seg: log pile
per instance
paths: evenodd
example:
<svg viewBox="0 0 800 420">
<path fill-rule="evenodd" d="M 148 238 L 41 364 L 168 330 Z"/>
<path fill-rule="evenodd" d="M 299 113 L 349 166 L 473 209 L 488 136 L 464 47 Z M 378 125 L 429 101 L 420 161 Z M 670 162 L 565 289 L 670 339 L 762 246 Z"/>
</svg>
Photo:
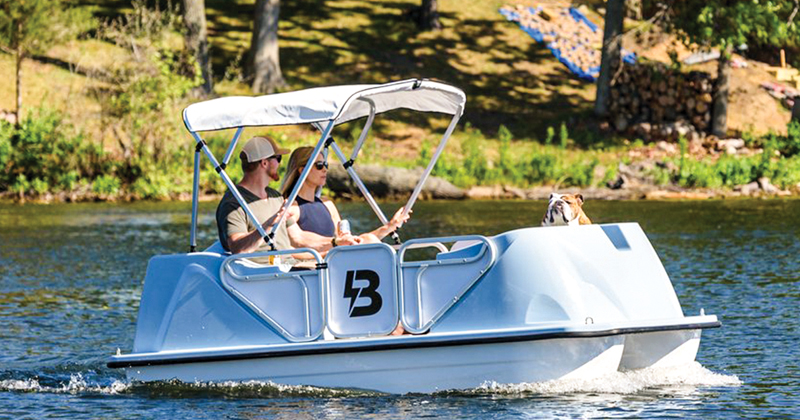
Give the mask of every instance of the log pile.
<svg viewBox="0 0 800 420">
<path fill-rule="evenodd" d="M 545 43 L 558 59 L 581 77 L 594 80 L 599 72 L 600 58 L 600 50 L 603 34 L 581 14 L 576 10 L 565 7 L 542 7 L 532 8 L 520 5 L 512 6 L 508 5 L 501 8 L 501 13 L 508 19 L 517 23 L 537 41 Z"/>
<path fill-rule="evenodd" d="M 646 140 L 657 138 L 676 138 L 680 136 L 693 137 L 697 135 L 704 136 L 711 128 L 711 115 L 713 79 L 707 73 L 695 71 L 682 72 L 658 62 L 654 63 L 640 63 L 636 65 L 623 65 L 621 71 L 614 70 L 615 76 L 612 81 L 609 106 L 611 122 L 616 130 L 622 132 L 630 131 Z"/>
</svg>

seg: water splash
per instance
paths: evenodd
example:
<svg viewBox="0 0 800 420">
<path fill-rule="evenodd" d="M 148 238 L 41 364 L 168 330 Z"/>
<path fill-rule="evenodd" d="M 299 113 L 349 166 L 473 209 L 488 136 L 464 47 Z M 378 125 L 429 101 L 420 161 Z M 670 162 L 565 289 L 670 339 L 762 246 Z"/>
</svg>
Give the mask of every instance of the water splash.
<svg viewBox="0 0 800 420">
<path fill-rule="evenodd" d="M 315 387 L 300 385 L 285 385 L 267 381 L 238 381 L 185 383 L 177 380 L 144 383 L 140 382 L 126 382 L 115 378 L 88 380 L 80 373 L 72 373 L 68 382 L 36 378 L 0 380 L 0 391 L 8 391 L 40 393 L 99 394 L 106 395 L 135 394 L 153 397 L 183 398 L 196 396 L 213 397 L 258 398 L 309 397 L 315 398 L 366 397 L 384 394 L 363 390 Z M 625 372 L 619 372 L 593 379 L 554 380 L 534 383 L 502 384 L 495 382 L 487 382 L 474 389 L 457 391 L 444 391 L 436 395 L 502 395 L 535 394 L 547 396 L 578 394 L 629 395 L 655 390 L 674 395 L 694 392 L 696 388 L 738 386 L 742 384 L 737 376 L 715 373 L 695 362 L 683 366 L 667 368 L 650 368 Z"/>
<path fill-rule="evenodd" d="M 737 376 L 715 373 L 705 368 L 696 361 L 682 366 L 663 368 L 648 368 L 623 372 L 619 372 L 592 379 L 582 379 L 554 380 L 536 383 L 502 384 L 494 382 L 488 382 L 477 388 L 466 392 L 482 394 L 490 393 L 495 394 L 511 394 L 530 393 L 548 395 L 583 393 L 616 394 L 629 395 L 652 389 L 677 393 L 699 387 L 710 387 L 739 386 L 743 384 Z"/>
<path fill-rule="evenodd" d="M 126 392 L 130 386 L 130 384 L 117 380 L 105 385 L 101 384 L 89 384 L 80 372 L 71 375 L 68 382 L 55 385 L 42 385 L 39 378 L 13 379 L 0 380 L 0 391 L 16 391 L 18 392 L 72 394 L 93 394 L 114 395 Z"/>
</svg>

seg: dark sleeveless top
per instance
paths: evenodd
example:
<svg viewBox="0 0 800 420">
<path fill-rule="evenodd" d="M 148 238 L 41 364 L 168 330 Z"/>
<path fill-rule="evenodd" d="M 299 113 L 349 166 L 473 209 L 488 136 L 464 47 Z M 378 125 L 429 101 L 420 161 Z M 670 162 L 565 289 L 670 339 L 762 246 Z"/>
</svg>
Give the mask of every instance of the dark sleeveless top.
<svg viewBox="0 0 800 420">
<path fill-rule="evenodd" d="M 307 201 L 298 196 L 296 200 L 300 209 L 300 216 L 297 224 L 302 230 L 316 233 L 320 235 L 330 237 L 335 236 L 335 227 L 330 213 L 325 205 L 317 196 L 313 202 Z"/>
</svg>

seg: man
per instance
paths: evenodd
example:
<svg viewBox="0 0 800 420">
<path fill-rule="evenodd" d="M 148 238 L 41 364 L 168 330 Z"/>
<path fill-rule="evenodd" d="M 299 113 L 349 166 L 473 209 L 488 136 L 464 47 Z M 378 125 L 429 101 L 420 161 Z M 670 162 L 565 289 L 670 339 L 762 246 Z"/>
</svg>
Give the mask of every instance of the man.
<svg viewBox="0 0 800 420">
<path fill-rule="evenodd" d="M 271 138 L 256 136 L 247 141 L 240 154 L 243 175 L 242 180 L 235 186 L 266 232 L 271 231 L 273 224 L 280 220 L 284 200 L 279 192 L 269 187 L 270 181 L 279 181 L 280 177 L 278 171 L 283 155 L 288 153 L 288 149 L 281 149 Z M 235 253 L 245 253 L 269 251 L 269 247 L 230 191 L 226 191 L 217 208 L 216 217 L 220 242 L 225 250 Z M 287 217 L 285 222 L 276 230 L 273 240 L 278 250 L 306 247 L 322 252 L 329 250 L 334 245 L 332 239 L 309 232 L 305 232 L 296 225 L 293 217 Z M 352 245 L 358 240 L 350 235 L 343 235 L 334 239 L 337 245 Z"/>
</svg>

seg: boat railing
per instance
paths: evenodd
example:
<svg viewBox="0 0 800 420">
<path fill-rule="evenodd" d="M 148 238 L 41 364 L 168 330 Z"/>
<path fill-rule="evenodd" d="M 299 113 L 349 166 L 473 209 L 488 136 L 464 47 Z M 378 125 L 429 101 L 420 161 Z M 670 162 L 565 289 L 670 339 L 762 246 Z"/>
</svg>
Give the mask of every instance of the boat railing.
<svg viewBox="0 0 800 420">
<path fill-rule="evenodd" d="M 496 249 L 490 240 L 480 235 L 457 236 L 408 240 L 398 251 L 398 271 L 400 314 L 402 325 L 407 331 L 418 334 L 426 332 L 460 300 L 490 268 L 496 260 Z M 458 250 L 454 244 L 453 251 L 438 253 L 435 260 L 413 261 L 405 261 L 407 250 L 428 247 L 434 247 L 441 251 L 444 243 L 464 243 L 471 244 Z"/>
<path fill-rule="evenodd" d="M 325 317 L 325 272 L 320 254 L 310 248 L 231 255 L 224 260 L 220 269 L 220 277 L 223 287 L 290 342 L 303 342 L 316 340 L 322 335 L 326 324 Z M 253 262 L 254 259 L 269 259 L 308 251 L 317 262 L 316 268 L 299 271 L 289 271 L 289 267 L 278 264 L 266 265 Z"/>
</svg>

